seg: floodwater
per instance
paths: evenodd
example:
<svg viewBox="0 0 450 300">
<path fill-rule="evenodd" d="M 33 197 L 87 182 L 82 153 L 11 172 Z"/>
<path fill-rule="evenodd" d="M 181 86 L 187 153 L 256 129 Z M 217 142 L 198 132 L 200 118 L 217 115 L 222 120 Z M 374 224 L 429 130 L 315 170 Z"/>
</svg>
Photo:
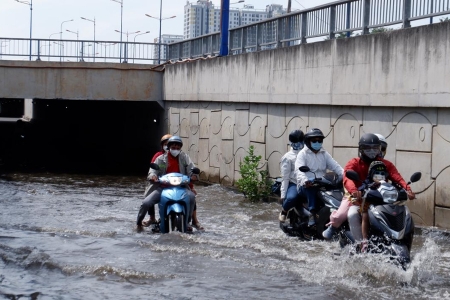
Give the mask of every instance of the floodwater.
<svg viewBox="0 0 450 300">
<path fill-rule="evenodd" d="M 16 173 L 0 180 L 0 299 L 136 299 L 140 297 L 148 299 L 439 299 L 450 298 L 450 246 L 448 233 L 427 229 L 418 230 L 413 246 L 411 267 L 405 272 L 375 255 L 350 255 L 339 247 L 337 242 L 302 242 L 295 238 L 288 237 L 279 229 L 277 219 L 280 207 L 277 203 L 248 203 L 240 193 L 215 185 L 197 187 L 198 216 L 206 230 L 192 234 L 153 234 L 148 229 L 140 234 L 133 229 L 145 186 L 145 178 L 135 177 L 71 175 L 67 174 L 24 174 Z"/>
</svg>

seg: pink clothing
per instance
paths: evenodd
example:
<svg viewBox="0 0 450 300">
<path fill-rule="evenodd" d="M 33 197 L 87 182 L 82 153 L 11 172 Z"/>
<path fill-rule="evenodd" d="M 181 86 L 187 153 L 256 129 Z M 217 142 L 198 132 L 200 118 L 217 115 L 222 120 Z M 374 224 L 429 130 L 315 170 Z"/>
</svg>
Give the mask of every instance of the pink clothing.
<svg viewBox="0 0 450 300">
<path fill-rule="evenodd" d="M 330 216 L 330 222 L 326 226 L 331 225 L 336 228 L 339 228 L 347 219 L 347 214 L 352 203 L 349 201 L 350 195 L 346 193 L 343 198 L 339 207 L 338 210 L 332 212 Z"/>
</svg>

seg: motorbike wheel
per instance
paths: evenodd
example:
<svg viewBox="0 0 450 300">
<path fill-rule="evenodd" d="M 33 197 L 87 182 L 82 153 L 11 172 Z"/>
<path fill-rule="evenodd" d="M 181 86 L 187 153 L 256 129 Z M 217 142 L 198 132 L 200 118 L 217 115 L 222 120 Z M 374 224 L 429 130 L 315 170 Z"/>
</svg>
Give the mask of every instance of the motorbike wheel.
<svg viewBox="0 0 450 300">
<path fill-rule="evenodd" d="M 181 232 L 185 232 L 184 223 L 184 215 L 180 213 L 177 213 L 176 215 L 175 213 L 174 220 L 175 218 L 174 222 L 173 222 L 177 230 L 177 231 Z"/>
</svg>

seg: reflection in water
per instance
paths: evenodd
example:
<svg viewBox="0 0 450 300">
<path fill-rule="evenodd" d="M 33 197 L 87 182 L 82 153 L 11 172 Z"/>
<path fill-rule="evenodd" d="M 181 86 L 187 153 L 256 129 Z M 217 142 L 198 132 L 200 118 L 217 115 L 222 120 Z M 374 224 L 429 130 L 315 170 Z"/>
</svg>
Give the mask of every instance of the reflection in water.
<svg viewBox="0 0 450 300">
<path fill-rule="evenodd" d="M 276 203 L 248 203 L 241 195 L 217 185 L 197 187 L 198 216 L 207 231 L 190 234 L 153 234 L 148 230 L 138 235 L 133 229 L 143 194 L 145 178 L 129 177 L 40 174 L 36 175 L 14 174 L 9 181 L 0 180 L 0 255 L 1 259 L 0 294 L 5 298 L 13 298 L 24 294 L 24 298 L 71 299 L 131 298 L 136 297 L 194 299 L 279 299 L 283 298 L 304 299 L 381 299 L 422 299 L 450 297 L 448 283 L 450 248 L 447 235 L 441 232 L 418 230 L 412 251 L 413 261 L 411 267 L 405 272 L 379 257 L 372 255 L 349 255 L 335 243 L 319 241 L 305 242 L 285 236 L 278 227 L 277 218 L 280 206 Z"/>
</svg>

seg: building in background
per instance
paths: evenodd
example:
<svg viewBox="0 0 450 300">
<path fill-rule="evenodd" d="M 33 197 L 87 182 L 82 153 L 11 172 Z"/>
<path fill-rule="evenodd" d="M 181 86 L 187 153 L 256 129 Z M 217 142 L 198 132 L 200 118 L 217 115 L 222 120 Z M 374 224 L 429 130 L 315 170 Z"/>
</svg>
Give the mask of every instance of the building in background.
<svg viewBox="0 0 450 300">
<path fill-rule="evenodd" d="M 184 31 L 183 33 L 184 39 L 188 39 L 220 31 L 220 7 L 215 7 L 213 3 L 209 0 L 199 0 L 195 3 L 191 3 L 187 0 L 184 10 Z M 269 18 L 276 17 L 287 12 L 282 5 L 273 4 L 271 5 L 267 5 L 265 10 L 255 9 L 253 5 L 244 5 L 243 8 L 236 8 L 230 7 L 229 24 L 229 29 L 265 20 Z"/>
<path fill-rule="evenodd" d="M 163 34 L 162 36 L 161 34 L 161 44 L 168 44 L 181 41 L 183 40 L 183 35 L 182 35 Z M 158 59 L 159 57 L 159 52 L 161 49 L 161 58 L 160 56 L 161 61 L 165 61 L 167 56 L 167 47 L 163 46 L 160 47 L 156 46 L 153 49 L 153 59 Z M 159 37 L 154 39 L 154 43 L 159 43 Z"/>
</svg>

